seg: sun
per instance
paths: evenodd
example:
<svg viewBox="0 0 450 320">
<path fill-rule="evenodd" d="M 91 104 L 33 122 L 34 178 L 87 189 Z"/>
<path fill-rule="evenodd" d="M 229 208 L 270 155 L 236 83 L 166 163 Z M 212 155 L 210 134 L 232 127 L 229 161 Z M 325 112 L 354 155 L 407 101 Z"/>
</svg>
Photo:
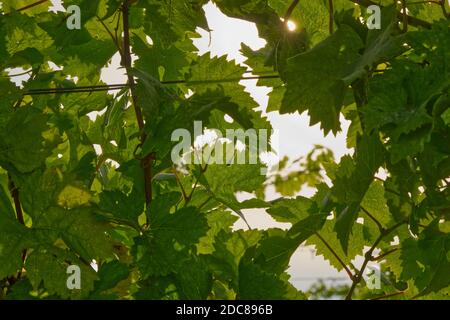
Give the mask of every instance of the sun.
<svg viewBox="0 0 450 320">
<path fill-rule="evenodd" d="M 288 20 L 285 24 L 288 30 L 289 31 L 293 32 L 294 31 L 297 29 L 297 26 L 295 22 L 291 20 Z M 284 22 L 285 22 L 284 18 L 280 18 L 281 21 Z"/>
<path fill-rule="evenodd" d="M 296 23 L 290 20 L 288 20 L 286 25 L 287 25 L 288 30 L 291 31 L 291 32 L 296 30 L 297 28 L 297 27 Z"/>
</svg>

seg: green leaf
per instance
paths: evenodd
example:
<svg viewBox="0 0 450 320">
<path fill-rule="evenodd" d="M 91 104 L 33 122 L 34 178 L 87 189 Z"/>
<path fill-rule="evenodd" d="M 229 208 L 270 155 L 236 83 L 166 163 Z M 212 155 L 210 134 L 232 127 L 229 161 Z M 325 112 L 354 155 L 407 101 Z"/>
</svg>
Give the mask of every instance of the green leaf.
<svg viewBox="0 0 450 320">
<path fill-rule="evenodd" d="M 11 201 L 8 195 L 2 186 L 0 184 L 0 216 L 11 219 L 15 219 L 16 215 L 16 214 L 11 204 Z"/>
<path fill-rule="evenodd" d="M 30 293 L 33 289 L 32 285 L 28 279 L 23 279 L 14 284 L 15 285 L 11 288 L 11 292 L 6 296 L 6 300 L 38 300 L 39 298 L 40 297 L 35 297 L 30 294 Z"/>
<path fill-rule="evenodd" d="M 208 1 L 203 0 L 197 1 L 183 0 L 177 1 L 161 2 L 157 0 L 148 1 L 149 8 L 154 10 L 148 10 L 149 17 L 149 21 L 158 21 L 163 20 L 170 25 L 173 31 L 180 37 L 191 31 L 192 32 L 199 26 L 205 29 L 207 28 L 206 19 L 201 6 Z M 156 22 L 152 27 L 159 32 L 164 32 L 164 36 L 160 38 L 164 38 L 168 30 L 162 31 L 166 25 L 159 26 Z M 152 19 L 156 14 L 157 14 L 159 19 L 155 20 Z M 151 13 L 156 10 L 154 9 L 157 8 L 157 13 Z"/>
<path fill-rule="evenodd" d="M 257 129 L 268 128 L 266 119 L 261 116 L 259 112 L 255 112 L 252 110 L 258 106 L 248 92 L 244 91 L 244 87 L 239 82 L 247 70 L 243 67 L 236 65 L 235 61 L 228 62 L 225 56 L 219 57 L 212 57 L 207 54 L 204 54 L 196 59 L 186 75 L 187 84 L 195 93 L 202 94 L 211 91 L 218 97 L 226 96 L 231 104 L 237 105 L 239 109 L 237 110 L 232 106 L 224 106 L 220 109 L 229 115 L 246 129 L 252 128 Z"/>
<path fill-rule="evenodd" d="M 265 180 L 265 176 L 261 174 L 261 170 L 262 166 L 258 164 L 237 164 L 230 164 L 232 165 L 220 164 L 216 164 L 208 165 L 208 168 L 204 174 L 205 184 L 216 200 L 222 203 L 239 215 L 244 221 L 247 221 L 240 210 L 246 208 L 246 205 L 239 202 L 236 197 L 236 193 L 240 191 L 251 192 L 255 191 Z"/>
<path fill-rule="evenodd" d="M 229 213 L 231 212 L 218 210 L 207 213 L 207 218 L 209 229 L 204 237 L 201 238 L 199 243 L 197 246 L 197 252 L 200 254 L 210 254 L 214 252 L 214 245 L 216 236 L 223 230 L 229 232 L 234 224 L 238 218 Z"/>
<path fill-rule="evenodd" d="M 277 229 L 269 229 L 265 238 L 260 241 L 258 248 L 255 253 L 255 257 L 254 262 L 260 266 L 263 270 L 271 273 L 280 274 L 284 272 L 289 266 L 292 255 L 303 241 L 302 237 L 293 239 L 288 236 L 288 232 Z"/>
<path fill-rule="evenodd" d="M 401 248 L 400 252 L 393 256 L 390 261 L 397 259 L 401 260 L 400 273 L 400 279 L 405 280 L 413 279 L 415 285 L 419 291 L 418 296 L 423 296 L 440 290 L 450 285 L 450 277 L 448 274 L 450 263 L 446 256 L 450 249 L 449 235 L 438 231 L 432 226 L 427 229 L 419 240 L 407 239 L 401 243 Z"/>
<path fill-rule="evenodd" d="M 325 134 L 332 130 L 335 134 L 340 130 L 339 116 L 343 103 L 346 90 L 346 85 L 341 79 L 348 74 L 349 70 L 358 58 L 362 43 L 359 37 L 350 27 L 343 25 L 339 30 L 307 52 L 295 56 L 288 59 L 288 67 L 286 72 L 283 76 L 286 80 L 286 91 L 279 113 L 308 112 L 311 118 L 310 123 L 312 125 L 320 122 Z"/>
<path fill-rule="evenodd" d="M 56 239 L 60 238 L 75 252 L 81 256 L 86 261 L 90 261 L 94 259 L 98 260 L 112 257 L 112 245 L 108 237 L 107 233 L 109 226 L 96 215 L 90 207 L 84 207 L 68 210 L 63 209 L 59 207 L 52 207 L 47 210 L 45 214 L 35 220 L 34 226 L 37 228 L 37 232 L 47 236 L 52 235 Z"/>
<path fill-rule="evenodd" d="M 293 11 L 289 20 L 296 24 L 297 29 L 303 29 L 310 33 L 311 41 L 315 44 L 327 37 L 329 30 L 328 24 L 329 16 L 327 7 L 323 1 L 308 1 L 306 2 L 299 2 L 294 11 Z M 290 3 L 282 0 L 269 0 L 268 2 L 271 7 L 274 8 L 280 17 L 284 17 Z"/>
<path fill-rule="evenodd" d="M 179 293 L 180 299 L 197 300 L 206 300 L 211 290 L 212 282 L 212 275 L 208 270 L 208 266 L 202 258 L 200 257 L 185 262 L 181 269 L 182 271 L 178 273 L 176 283 L 179 288 Z"/>
<path fill-rule="evenodd" d="M 138 218 L 144 211 L 144 205 L 143 198 L 139 195 L 137 190 L 134 190 L 127 195 L 117 190 L 112 191 L 104 190 L 100 195 L 100 200 L 99 207 L 103 210 L 111 213 L 119 222 L 122 221 L 131 223 L 132 226 L 138 224 Z"/>
<path fill-rule="evenodd" d="M 249 230 L 247 231 L 239 230 L 230 234 L 222 231 L 217 235 L 214 246 L 215 250 L 213 254 L 209 258 L 209 264 L 213 269 L 216 277 L 230 283 L 231 288 L 238 290 L 239 286 L 239 267 L 240 263 L 248 249 L 255 247 L 262 237 L 261 232 L 256 230 Z"/>
<path fill-rule="evenodd" d="M 6 126 L 5 131 L 0 132 L 0 148 L 2 152 L 0 155 L 0 162 L 6 163 L 7 166 L 13 166 L 18 170 L 25 173 L 33 171 L 42 165 L 46 158 L 50 153 L 50 149 L 58 140 L 54 132 L 50 131 L 47 123 L 48 117 L 37 110 L 32 108 L 26 108 L 18 110 L 12 116 Z M 10 132 L 16 132 L 16 135 L 11 135 Z"/>
<path fill-rule="evenodd" d="M 29 5 L 31 3 L 27 0 L 3 0 L 2 3 L 2 10 L 5 12 L 9 13 L 25 7 Z M 50 3 L 46 4 L 44 3 L 40 5 L 25 11 L 26 15 L 33 15 L 48 11 L 49 7 L 51 5 Z"/>
<path fill-rule="evenodd" d="M 287 299 L 298 300 L 306 299 L 305 295 L 293 288 L 291 284 L 286 279 L 281 279 L 261 269 L 257 264 L 249 265 L 241 265 L 239 272 L 240 274 L 238 298 L 244 300 L 260 300 L 264 299 L 279 300 Z"/>
<path fill-rule="evenodd" d="M 338 202 L 335 229 L 340 240 L 344 252 L 347 252 L 350 234 L 354 223 L 359 212 L 361 203 L 374 178 L 375 174 L 384 161 L 384 150 L 380 140 L 377 134 L 363 137 L 356 150 L 356 154 L 353 160 L 348 157 L 344 157 L 341 161 L 335 180 L 333 182 L 333 193 Z"/>
<path fill-rule="evenodd" d="M 185 261 L 189 261 L 189 256 L 199 242 L 201 237 L 205 235 L 207 231 L 207 222 L 205 217 L 194 207 L 186 207 L 173 213 L 163 210 L 157 211 L 153 211 L 150 217 L 151 229 L 142 236 L 136 239 L 136 243 L 134 249 L 137 264 L 144 277 L 156 275 L 166 275 L 172 272 L 178 272 Z"/>
<path fill-rule="evenodd" d="M 376 220 L 380 222 L 382 226 L 386 228 L 391 224 L 392 220 L 392 216 L 389 210 L 385 196 L 385 190 L 382 181 L 373 181 L 370 186 L 365 195 L 361 203 L 361 207 L 368 211 Z M 366 216 L 365 219 L 371 219 Z"/>
<path fill-rule="evenodd" d="M 314 202 L 309 199 L 304 197 L 297 197 L 294 199 L 282 199 L 276 200 L 273 204 L 267 211 L 273 218 L 280 222 L 285 222 L 296 223 L 308 216 Z"/>
<path fill-rule="evenodd" d="M 289 232 L 289 236 L 296 239 L 300 244 L 311 236 L 316 232 L 321 229 L 329 213 L 318 213 L 316 214 L 312 214 L 306 218 L 300 221 L 293 225 Z"/>
<path fill-rule="evenodd" d="M 23 250 L 29 247 L 31 243 L 33 243 L 32 239 L 24 226 L 23 226 L 17 221 L 3 215 L 0 215 L 0 261 L 3 261 L 0 265 L 0 279 L 10 276 L 14 276 L 21 270 L 23 263 L 22 258 Z"/>
<path fill-rule="evenodd" d="M 112 289 L 118 285 L 120 281 L 124 280 L 129 276 L 130 272 L 129 267 L 125 264 L 121 263 L 115 260 L 102 265 L 98 272 L 98 280 L 94 284 L 94 291 L 93 295 L 99 294 L 99 297 L 102 297 L 101 293 L 110 289 Z"/>
<path fill-rule="evenodd" d="M 56 294 L 64 298 L 80 299 L 86 298 L 88 294 L 94 287 L 94 281 L 98 278 L 95 272 L 91 267 L 86 265 L 65 250 L 54 248 L 40 248 L 32 253 L 27 257 L 26 266 L 27 274 L 34 289 L 40 288 L 41 283 L 50 295 Z M 77 265 L 80 269 L 80 275 L 81 289 L 76 289 L 72 290 L 67 287 L 67 282 L 68 278 L 67 269 L 71 265 Z"/>
<path fill-rule="evenodd" d="M 188 65 L 188 62 L 183 51 L 179 49 L 174 45 L 168 48 L 159 47 L 157 44 L 152 46 L 148 45 L 138 37 L 133 37 L 133 47 L 134 51 L 140 58 L 136 63 L 136 68 L 141 69 L 157 79 L 162 80 L 169 80 L 180 79 L 182 75 L 182 69 Z"/>
<path fill-rule="evenodd" d="M 34 48 L 38 50 L 43 50 L 50 47 L 53 43 L 53 39 L 42 29 L 37 25 L 34 19 L 25 15 L 15 12 L 4 18 L 8 22 L 5 26 L 6 49 L 11 56 L 18 52 L 28 48 Z"/>
<path fill-rule="evenodd" d="M 381 13 L 381 29 L 372 29 L 368 31 L 366 42 L 366 47 L 363 54 L 355 64 L 353 71 L 343 79 L 348 84 L 350 84 L 357 79 L 367 74 L 367 71 L 381 63 L 401 54 L 404 49 L 402 46 L 405 40 L 404 34 L 399 34 L 396 10 L 394 6 L 384 7 Z"/>
<path fill-rule="evenodd" d="M 343 266 L 336 257 L 325 244 L 328 244 L 342 261 L 348 266 L 350 265 L 355 257 L 362 254 L 364 246 L 369 244 L 364 240 L 364 226 L 356 222 L 352 227 L 352 231 L 349 237 L 349 243 L 352 244 L 345 253 L 334 229 L 336 222 L 332 220 L 327 220 L 322 229 L 318 231 L 318 235 L 313 235 L 306 240 L 306 245 L 314 245 L 316 250 L 316 254 L 321 256 L 330 263 L 332 267 L 339 271 L 343 270 Z"/>
</svg>

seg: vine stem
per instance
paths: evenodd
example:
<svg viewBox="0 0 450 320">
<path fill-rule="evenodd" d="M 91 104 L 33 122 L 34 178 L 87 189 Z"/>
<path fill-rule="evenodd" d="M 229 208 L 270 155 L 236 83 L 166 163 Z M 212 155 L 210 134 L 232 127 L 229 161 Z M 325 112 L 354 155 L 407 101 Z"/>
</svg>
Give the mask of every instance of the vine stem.
<svg viewBox="0 0 450 320">
<path fill-rule="evenodd" d="M 360 206 L 361 210 L 368 216 L 372 219 L 372 220 L 377 226 L 380 231 L 381 232 L 385 231 L 381 223 L 366 209 L 362 206 Z"/>
<path fill-rule="evenodd" d="M 403 15 L 402 16 L 403 30 L 402 30 L 404 33 L 407 32 L 408 28 L 408 18 L 407 11 L 406 2 L 405 0 L 401 0 L 402 12 Z"/>
<path fill-rule="evenodd" d="M 14 182 L 10 174 L 8 172 L 8 180 L 9 188 L 11 195 L 13 199 L 16 215 L 17 219 L 19 223 L 25 226 L 23 211 L 21 206 L 20 199 L 19 191 Z M 9 280 L 11 282 L 15 282 L 21 277 L 22 273 L 22 266 L 17 275 L 16 277 Z M 25 263 L 25 262 L 27 251 L 25 248 L 22 252 L 22 265 Z"/>
<path fill-rule="evenodd" d="M 329 33 L 332 34 L 333 34 L 334 30 L 334 7 L 333 0 L 329 0 Z"/>
<path fill-rule="evenodd" d="M 449 19 L 450 17 L 450 12 L 447 12 L 445 5 L 445 1 L 447 0 L 441 0 L 440 3 L 444 16 Z M 450 3 L 449 4 L 450 6 Z"/>
<path fill-rule="evenodd" d="M 25 226 L 24 216 L 22 208 L 20 201 L 20 197 L 19 190 L 15 184 L 9 172 L 8 171 L 7 177 L 8 175 L 8 186 L 12 199 L 13 197 L 14 206 L 16 214 L 16 217 L 19 223 Z M 22 265 L 16 277 L 8 278 L 8 282 L 12 285 L 22 276 L 22 270 L 26 259 L 27 251 L 25 248 L 22 252 L 21 261 L 22 259 Z M 23 100 L 23 96 L 14 104 L 13 111 L 17 109 L 21 104 Z M 35 78 L 40 69 L 40 66 L 36 69 L 32 70 L 31 79 Z"/>
<path fill-rule="evenodd" d="M 5 78 L 10 78 L 20 76 L 22 76 L 30 73 L 34 70 L 29 70 L 27 71 L 26 71 L 14 74 L 10 74 L 7 76 L 0 76 L 0 77 Z"/>
<path fill-rule="evenodd" d="M 190 193 L 187 197 L 187 201 L 185 204 L 186 206 L 188 202 L 190 202 L 196 189 L 200 179 L 201 179 L 202 176 L 206 171 L 208 167 L 207 163 L 204 168 L 203 168 L 200 163 L 200 172 L 196 179 L 196 180 L 192 189 Z"/>
<path fill-rule="evenodd" d="M 145 123 L 143 118 L 142 111 L 138 103 L 134 78 L 131 72 L 132 65 L 131 60 L 129 25 L 129 7 L 133 0 L 126 0 L 122 6 L 123 32 L 123 64 L 127 71 L 128 83 L 131 92 L 133 105 L 139 129 L 141 131 L 140 144 L 143 145 L 147 138 L 144 128 Z M 152 166 L 154 158 L 154 154 L 148 154 L 141 159 L 141 164 L 144 174 L 144 183 L 146 206 L 149 207 L 152 200 Z"/>
<path fill-rule="evenodd" d="M 376 257 L 372 257 L 371 261 L 377 261 L 382 259 L 388 255 L 399 250 L 398 248 L 394 248 L 394 249 L 389 250 L 386 252 Z"/>
<path fill-rule="evenodd" d="M 371 247 L 365 254 L 365 258 L 359 272 L 357 274 L 354 278 L 352 285 L 345 299 L 347 300 L 351 300 L 356 287 L 361 281 L 363 279 L 363 275 L 366 268 L 370 260 L 371 262 L 373 258 L 373 255 L 372 257 L 373 251 L 374 251 L 383 238 L 389 234 L 400 226 L 407 222 L 406 221 L 402 221 L 387 229 L 383 232 L 381 232 L 379 236 L 375 241 Z"/>
<path fill-rule="evenodd" d="M 351 300 L 353 294 L 356 287 L 360 282 L 362 280 L 365 269 L 366 268 L 368 263 L 372 258 L 372 254 L 376 247 L 382 239 L 383 235 L 381 234 L 376 240 L 370 249 L 366 252 L 365 257 L 365 259 L 358 274 L 356 275 L 351 287 L 345 299 L 347 300 Z"/>
<path fill-rule="evenodd" d="M 9 186 L 10 192 L 14 202 L 17 219 L 22 225 L 25 225 L 24 220 L 24 218 L 22 208 L 20 202 L 19 191 L 17 187 L 15 185 L 13 181 L 11 176 L 8 174 Z"/>
<path fill-rule="evenodd" d="M 42 0 L 38 1 L 29 5 L 25 6 L 16 10 L 19 11 L 23 11 L 36 6 L 44 3 L 50 1 L 48 0 Z"/>
<path fill-rule="evenodd" d="M 116 35 L 115 37 L 103 21 L 97 14 L 96 16 L 97 20 L 100 22 L 105 30 L 109 35 L 113 41 L 117 48 L 120 55 L 123 60 L 122 51 L 118 42 L 118 39 Z"/>
<path fill-rule="evenodd" d="M 177 173 L 177 172 L 176 168 L 173 168 L 172 171 L 174 174 L 177 182 L 182 192 L 182 195 L 185 202 L 187 202 L 188 197 L 184 187 L 183 186 L 179 177 Z"/>
<path fill-rule="evenodd" d="M 299 1 L 300 0 L 294 0 L 288 8 L 284 16 L 284 22 L 286 25 L 295 8 L 298 5 Z"/>
<path fill-rule="evenodd" d="M 354 275 L 343 261 L 333 249 L 326 241 L 317 231 L 315 234 L 329 250 L 335 257 L 344 269 L 348 275 L 351 280 L 354 281 Z"/>
<path fill-rule="evenodd" d="M 381 296 L 376 297 L 369 300 L 380 300 L 391 297 L 401 295 L 405 293 L 402 291 L 399 292 L 397 292 L 388 294 Z"/>
</svg>

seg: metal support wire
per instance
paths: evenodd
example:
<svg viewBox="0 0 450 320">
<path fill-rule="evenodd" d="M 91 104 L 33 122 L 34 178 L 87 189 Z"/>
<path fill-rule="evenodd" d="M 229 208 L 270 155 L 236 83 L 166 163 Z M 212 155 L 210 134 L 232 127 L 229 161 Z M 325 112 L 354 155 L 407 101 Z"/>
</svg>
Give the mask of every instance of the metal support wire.
<svg viewBox="0 0 450 320">
<path fill-rule="evenodd" d="M 114 84 L 110 85 L 102 85 L 82 86 L 62 88 L 55 88 L 33 89 L 27 90 L 23 95 L 33 95 L 56 94 L 60 94 L 81 93 L 101 91 L 118 90 L 128 87 L 128 84 Z M 253 76 L 243 77 L 231 79 L 205 80 L 194 81 L 180 80 L 173 80 L 161 81 L 160 84 L 166 85 L 185 84 L 185 83 L 193 85 L 212 83 L 217 83 L 232 82 L 246 80 L 274 79 L 279 78 L 279 75 L 264 75 L 262 76 Z"/>
</svg>

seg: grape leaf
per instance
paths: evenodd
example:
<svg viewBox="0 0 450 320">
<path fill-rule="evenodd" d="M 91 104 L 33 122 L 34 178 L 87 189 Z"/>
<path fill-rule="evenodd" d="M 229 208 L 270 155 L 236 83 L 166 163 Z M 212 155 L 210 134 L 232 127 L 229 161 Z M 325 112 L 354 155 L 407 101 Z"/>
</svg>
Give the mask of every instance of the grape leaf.
<svg viewBox="0 0 450 320">
<path fill-rule="evenodd" d="M 307 52 L 289 58 L 287 71 L 284 77 L 286 81 L 286 91 L 279 113 L 292 113 L 296 111 L 303 112 L 307 110 L 311 118 L 310 123 L 312 125 L 320 122 L 325 133 L 332 131 L 336 134 L 340 128 L 339 117 L 345 94 L 346 86 L 341 79 L 348 74 L 350 68 L 360 56 L 358 52 L 362 46 L 362 42 L 358 35 L 348 26 L 343 25 L 339 30 Z"/>
</svg>

